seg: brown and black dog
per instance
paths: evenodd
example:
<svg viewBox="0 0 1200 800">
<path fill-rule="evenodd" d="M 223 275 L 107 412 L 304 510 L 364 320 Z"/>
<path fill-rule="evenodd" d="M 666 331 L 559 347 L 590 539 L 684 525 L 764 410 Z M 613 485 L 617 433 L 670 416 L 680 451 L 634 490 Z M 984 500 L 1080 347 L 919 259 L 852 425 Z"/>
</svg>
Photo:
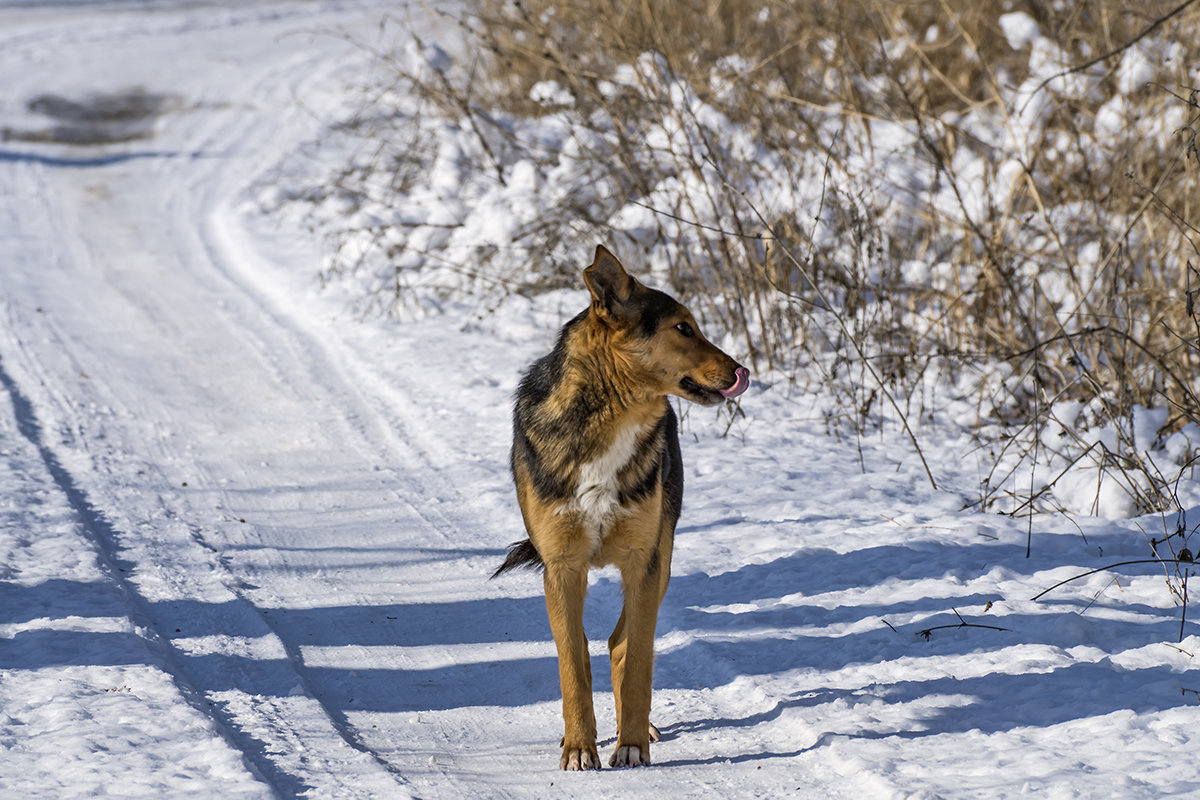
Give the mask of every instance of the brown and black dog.
<svg viewBox="0 0 1200 800">
<path fill-rule="evenodd" d="M 495 575 L 520 566 L 543 568 L 547 610 L 558 656 L 565 728 L 560 767 L 571 770 L 599 768 L 588 644 L 582 623 L 589 567 L 615 564 L 621 573 L 625 604 L 608 644 L 619 732 L 610 766 L 649 765 L 649 743 L 659 737 L 649 720 L 657 613 L 668 584 L 675 526 L 681 509 L 683 478 L 676 417 L 666 396 L 674 395 L 709 406 L 742 394 L 749 382 L 749 371 L 705 339 L 691 313 L 670 296 L 642 285 L 628 274 L 616 258 L 601 245 L 583 276 L 591 295 L 591 306 L 565 325 L 553 350 L 530 367 L 520 384 L 515 400 L 512 469 L 528 539 L 514 544 Z"/>
</svg>

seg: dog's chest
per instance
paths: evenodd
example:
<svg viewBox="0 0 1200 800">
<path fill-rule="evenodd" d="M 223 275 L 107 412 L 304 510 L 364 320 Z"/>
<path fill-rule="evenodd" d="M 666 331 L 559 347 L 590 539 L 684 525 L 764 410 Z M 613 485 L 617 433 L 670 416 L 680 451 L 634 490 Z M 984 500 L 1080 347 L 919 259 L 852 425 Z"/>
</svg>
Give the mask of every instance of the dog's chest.
<svg viewBox="0 0 1200 800">
<path fill-rule="evenodd" d="M 646 426 L 637 425 L 625 428 L 620 431 L 606 450 L 598 457 L 581 465 L 572 505 L 582 516 L 589 534 L 598 544 L 620 511 L 620 474 L 637 453 L 639 442 L 647 430 Z"/>
</svg>

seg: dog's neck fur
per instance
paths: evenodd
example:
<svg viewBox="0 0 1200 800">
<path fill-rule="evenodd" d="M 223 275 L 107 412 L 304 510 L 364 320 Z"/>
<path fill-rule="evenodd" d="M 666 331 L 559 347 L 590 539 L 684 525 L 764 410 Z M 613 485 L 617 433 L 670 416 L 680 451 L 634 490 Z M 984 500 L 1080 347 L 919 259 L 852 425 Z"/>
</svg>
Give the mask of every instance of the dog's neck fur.
<svg viewBox="0 0 1200 800">
<path fill-rule="evenodd" d="M 620 510 L 621 474 L 635 457 L 648 434 L 659 426 L 668 409 L 666 397 L 643 388 L 645 384 L 633 372 L 631 360 L 621 358 L 621 343 L 611 341 L 620 334 L 590 314 L 566 334 L 585 338 L 571 350 L 586 355 L 571 357 L 564 363 L 561 381 L 547 401 L 548 409 L 570 430 L 559 453 L 542 455 L 564 464 L 574 479 L 568 501 L 562 509 L 582 513 L 592 537 L 599 539 Z"/>
<path fill-rule="evenodd" d="M 631 358 L 620 355 L 628 352 L 629 340 L 613 342 L 609 337 L 626 338 L 586 310 L 565 327 L 554 350 L 538 362 L 525 379 L 527 390 L 515 408 L 518 435 L 514 445 L 514 469 L 528 470 L 531 486 L 544 501 L 557 503 L 564 512 L 618 505 L 623 498 L 632 498 L 645 490 L 658 468 L 662 438 L 657 434 L 669 409 L 666 397 L 645 389 L 646 382 L 635 373 Z M 586 487 L 601 487 L 604 491 L 590 490 Z"/>
<path fill-rule="evenodd" d="M 596 425 L 599 440 L 603 440 L 610 426 L 619 430 L 656 423 L 665 415 L 667 408 L 666 397 L 649 389 L 643 376 L 638 374 L 634 359 L 624 353 L 630 346 L 627 337 L 598 318 L 593 310 L 568 335 L 583 338 L 575 352 L 586 354 L 568 359 L 561 389 L 590 407 L 589 429 Z"/>
</svg>

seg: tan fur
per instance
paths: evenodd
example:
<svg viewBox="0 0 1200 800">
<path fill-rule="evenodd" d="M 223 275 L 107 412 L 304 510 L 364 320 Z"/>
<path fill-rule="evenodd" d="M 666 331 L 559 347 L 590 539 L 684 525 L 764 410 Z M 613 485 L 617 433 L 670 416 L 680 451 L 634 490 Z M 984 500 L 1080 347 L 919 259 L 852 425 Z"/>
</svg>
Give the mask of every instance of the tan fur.
<svg viewBox="0 0 1200 800">
<path fill-rule="evenodd" d="M 513 470 L 518 499 L 529 539 L 543 567 L 546 607 L 558 655 L 564 725 L 560 765 L 564 769 L 599 768 L 588 644 L 582 623 L 589 568 L 613 564 L 620 570 L 625 595 L 623 610 L 608 642 L 619 733 L 611 766 L 649 765 L 649 745 L 658 734 L 649 721 L 657 612 L 666 591 L 682 486 L 675 421 L 666 396 L 674 393 L 708 405 L 722 400 L 720 391 L 735 384 L 740 366 L 703 337 L 689 311 L 664 294 L 647 289 L 630 276 L 602 246 L 584 276 L 593 299 L 589 311 L 566 326 L 554 353 L 536 363 L 522 385 L 515 414 Z"/>
</svg>

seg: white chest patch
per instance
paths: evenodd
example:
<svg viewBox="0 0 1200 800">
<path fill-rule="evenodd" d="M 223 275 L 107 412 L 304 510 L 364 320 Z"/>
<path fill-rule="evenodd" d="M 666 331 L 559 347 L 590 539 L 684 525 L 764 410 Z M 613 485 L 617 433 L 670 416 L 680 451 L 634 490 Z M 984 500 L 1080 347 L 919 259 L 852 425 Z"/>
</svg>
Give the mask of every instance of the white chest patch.
<svg viewBox="0 0 1200 800">
<path fill-rule="evenodd" d="M 646 426 L 635 426 L 621 430 L 608 449 L 597 459 L 584 463 L 581 467 L 572 509 L 582 513 L 588 534 L 597 546 L 619 511 L 619 490 L 618 475 L 633 457 L 639 440 L 646 431 Z"/>
</svg>

